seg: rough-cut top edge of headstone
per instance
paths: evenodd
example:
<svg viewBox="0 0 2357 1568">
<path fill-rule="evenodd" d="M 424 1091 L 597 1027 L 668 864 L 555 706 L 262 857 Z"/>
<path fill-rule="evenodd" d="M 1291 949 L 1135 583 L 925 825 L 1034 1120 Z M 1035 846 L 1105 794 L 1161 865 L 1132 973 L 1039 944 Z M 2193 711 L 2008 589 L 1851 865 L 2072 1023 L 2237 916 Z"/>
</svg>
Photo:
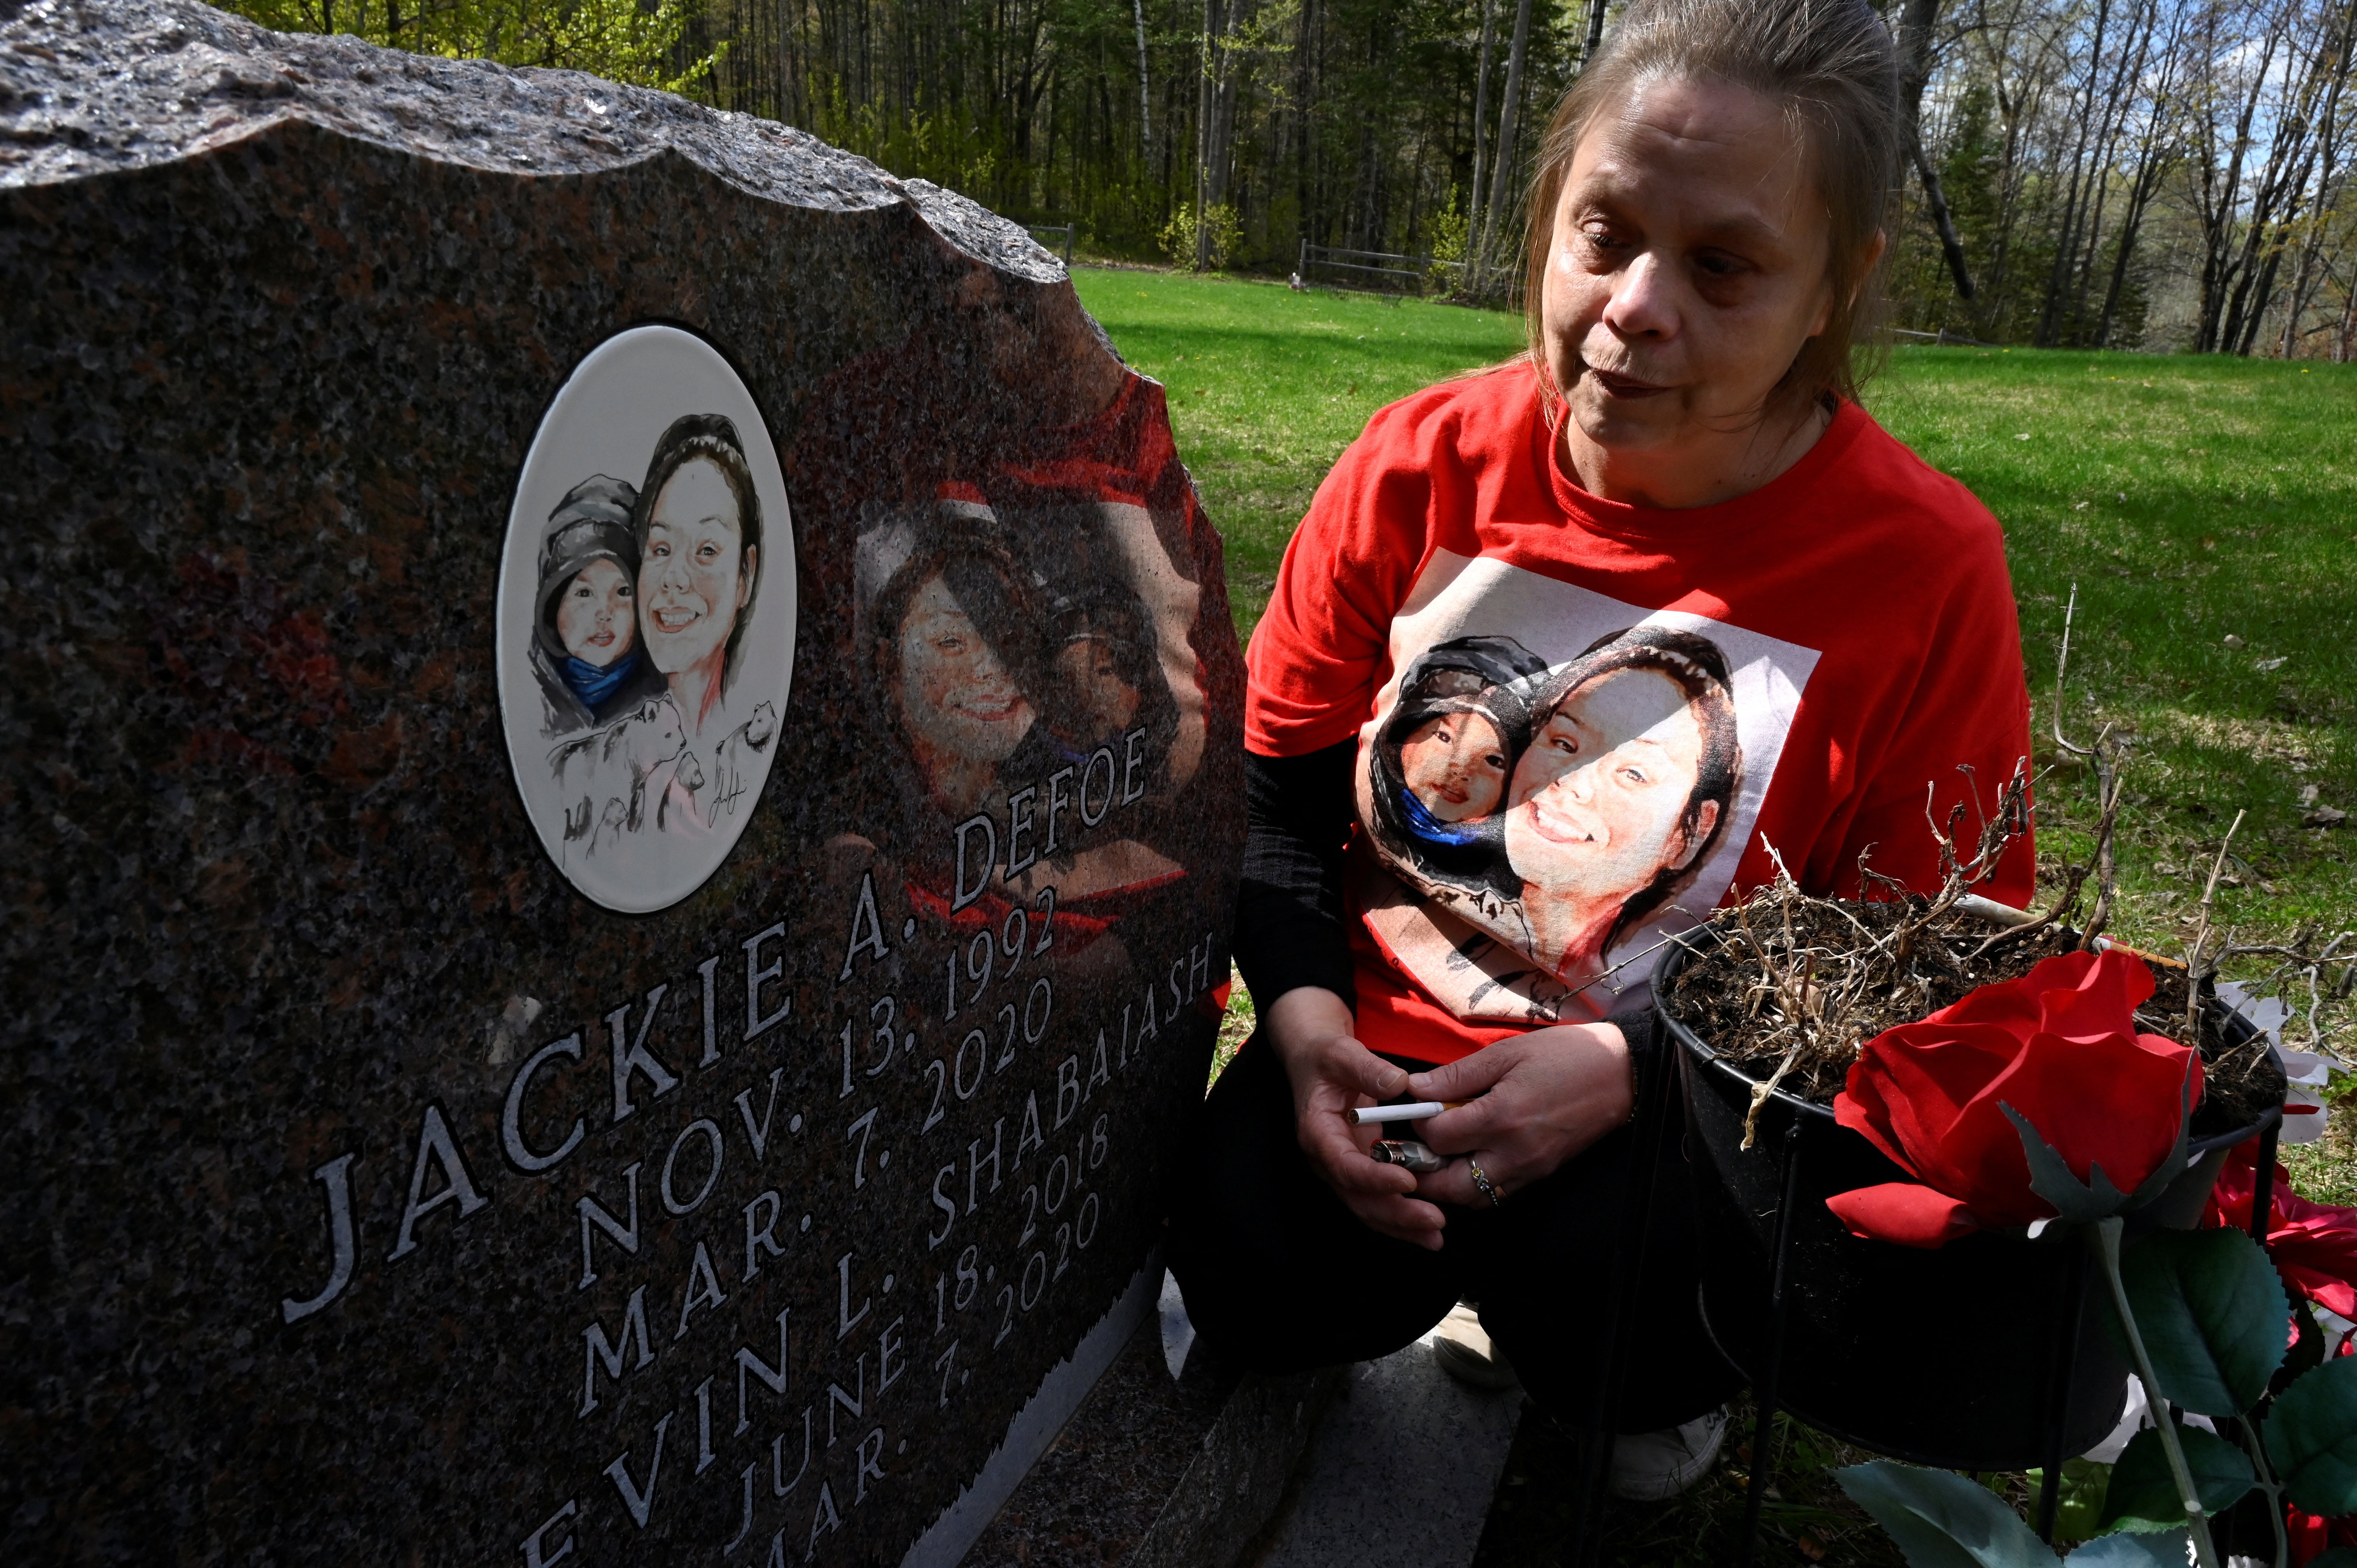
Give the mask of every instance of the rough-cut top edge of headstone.
<svg viewBox="0 0 2357 1568">
<path fill-rule="evenodd" d="M 872 163 L 787 125 L 576 72 L 448 59 L 378 48 L 351 38 L 277 33 L 191 0 L 37 0 L 11 13 L 0 0 L 0 188 L 41 186 L 188 159 L 291 119 L 391 149 L 467 167 L 513 175 L 575 175 L 615 169 L 673 151 L 749 196 L 809 209 L 848 212 L 906 204 L 956 249 L 996 268 L 1040 283 L 1062 281 L 1065 267 L 1023 230 L 963 197 L 923 180 L 899 180 Z"/>
</svg>

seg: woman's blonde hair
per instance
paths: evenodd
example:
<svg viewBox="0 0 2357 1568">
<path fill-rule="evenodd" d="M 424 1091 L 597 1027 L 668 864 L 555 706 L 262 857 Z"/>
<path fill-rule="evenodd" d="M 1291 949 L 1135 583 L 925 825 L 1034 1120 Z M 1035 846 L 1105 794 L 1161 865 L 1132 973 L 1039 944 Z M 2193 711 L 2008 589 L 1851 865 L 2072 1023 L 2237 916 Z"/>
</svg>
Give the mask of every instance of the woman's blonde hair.
<svg viewBox="0 0 2357 1568">
<path fill-rule="evenodd" d="M 1813 157 L 1815 182 L 1828 217 L 1828 285 L 1832 306 L 1825 331 L 1807 340 L 1770 400 L 1792 408 L 1832 394 L 1853 401 L 1878 360 L 1889 211 L 1901 142 L 1898 65 L 1889 32 L 1867 0 L 1632 0 L 1619 24 L 1563 97 L 1538 148 L 1527 213 L 1525 310 L 1533 357 L 1553 403 L 1558 394 L 1543 347 L 1543 286 L 1561 195 L 1581 137 L 1594 120 L 1646 81 L 1657 79 L 1718 81 L 1750 90 L 1781 105 L 1788 124 Z"/>
</svg>

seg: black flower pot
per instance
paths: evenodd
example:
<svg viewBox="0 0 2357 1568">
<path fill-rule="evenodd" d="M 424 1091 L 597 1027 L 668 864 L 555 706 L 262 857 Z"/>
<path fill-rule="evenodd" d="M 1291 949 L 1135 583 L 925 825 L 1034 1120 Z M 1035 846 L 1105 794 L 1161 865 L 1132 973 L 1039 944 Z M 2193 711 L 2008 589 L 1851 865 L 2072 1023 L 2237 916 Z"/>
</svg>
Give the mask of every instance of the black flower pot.
<svg viewBox="0 0 2357 1568">
<path fill-rule="evenodd" d="M 1740 1148 L 1755 1079 L 1697 1037 L 1665 1003 L 1662 1016 L 1678 1045 L 1702 1251 L 1703 1316 L 1720 1351 L 1756 1382 L 1773 1376 L 1778 1407 L 1857 1445 L 1916 1463 L 1953 1469 L 2018 1470 L 2085 1451 L 2115 1428 L 2123 1412 L 2129 1364 L 2104 1328 L 2108 1293 L 2083 1246 L 2061 1236 L 2035 1242 L 2017 1234 L 1974 1232 L 1931 1251 L 1852 1236 L 1824 1206 L 1826 1197 L 1865 1186 L 1914 1179 L 1824 1108 L 1778 1090 L 1761 1109 L 1752 1148 Z M 2281 1116 L 2278 1109 L 2253 1126 L 2193 1141 L 2191 1165 L 2154 1204 L 2130 1217 L 2131 1228 L 2194 1226 L 2229 1151 Z M 1779 1220 L 1785 1232 L 1781 1346 L 1771 1327 Z M 1665 983 L 1690 955 L 1679 949 L 1663 970 Z M 2243 1039 L 2256 1032 L 2235 1015 Z"/>
</svg>

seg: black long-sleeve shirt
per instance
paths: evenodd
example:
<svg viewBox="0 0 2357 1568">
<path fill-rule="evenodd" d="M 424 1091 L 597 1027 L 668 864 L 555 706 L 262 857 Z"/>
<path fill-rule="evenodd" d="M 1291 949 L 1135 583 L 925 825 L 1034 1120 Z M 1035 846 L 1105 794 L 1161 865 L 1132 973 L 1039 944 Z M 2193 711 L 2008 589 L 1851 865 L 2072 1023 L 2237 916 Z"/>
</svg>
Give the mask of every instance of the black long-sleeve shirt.
<svg viewBox="0 0 2357 1568">
<path fill-rule="evenodd" d="M 1351 770 L 1357 746 L 1353 739 L 1297 757 L 1245 757 L 1248 824 L 1233 950 L 1238 966 L 1258 1008 L 1265 1010 L 1286 992 L 1304 986 L 1321 986 L 1350 1001 L 1355 996 L 1342 895 L 1344 846 L 1353 820 Z"/>
</svg>

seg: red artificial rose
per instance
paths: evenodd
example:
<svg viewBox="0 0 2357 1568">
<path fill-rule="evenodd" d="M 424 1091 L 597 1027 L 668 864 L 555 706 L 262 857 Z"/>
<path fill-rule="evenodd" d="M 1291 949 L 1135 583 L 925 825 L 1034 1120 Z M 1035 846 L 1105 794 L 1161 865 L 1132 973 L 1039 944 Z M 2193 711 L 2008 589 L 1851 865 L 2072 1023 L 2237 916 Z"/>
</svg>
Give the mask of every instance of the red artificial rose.
<svg viewBox="0 0 2357 1568">
<path fill-rule="evenodd" d="M 2289 1560 L 2296 1568 L 2301 1568 L 2330 1550 L 2357 1547 L 2357 1519 L 2319 1517 L 2287 1503 L 2287 1531 Z"/>
<path fill-rule="evenodd" d="M 1862 1134 L 1919 1181 L 1879 1185 L 1833 1196 L 1827 1206 L 1857 1235 L 1932 1249 L 1973 1230 L 2024 1226 L 2055 1213 L 2033 1190 L 2019 1133 L 1999 1107 L 2006 1104 L 2027 1119 L 2083 1183 L 2097 1165 L 2122 1194 L 2131 1193 L 2169 1157 L 2187 1105 L 2201 1093 L 2201 1062 L 2194 1050 L 2134 1029 L 2133 1010 L 2152 993 L 2153 979 L 2142 960 L 2110 950 L 2048 958 L 2020 980 L 1986 985 L 1920 1022 L 1889 1029 L 1863 1047 L 1834 1106 L 1838 1122 Z"/>
<path fill-rule="evenodd" d="M 2310 1201 L 2292 1190 L 2287 1171 L 2279 1163 L 2275 1168 L 2266 1244 L 2270 1259 L 2285 1280 L 2312 1301 L 2344 1318 L 2357 1319 L 2357 1208 Z M 2209 1202 L 2204 1223 L 2249 1230 L 2255 1178 L 2256 1144 L 2253 1142 L 2239 1145 L 2229 1155 Z"/>
</svg>

